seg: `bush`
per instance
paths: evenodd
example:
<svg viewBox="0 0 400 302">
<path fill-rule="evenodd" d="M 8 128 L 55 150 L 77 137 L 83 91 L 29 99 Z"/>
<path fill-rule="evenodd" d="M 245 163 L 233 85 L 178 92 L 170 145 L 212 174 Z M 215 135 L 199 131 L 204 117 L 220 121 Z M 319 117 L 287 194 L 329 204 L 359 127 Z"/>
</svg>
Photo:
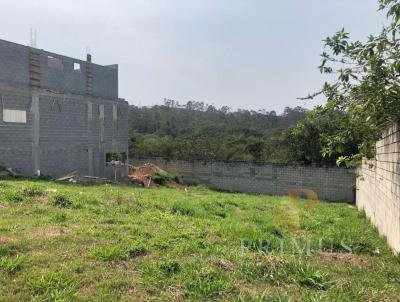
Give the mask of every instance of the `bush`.
<svg viewBox="0 0 400 302">
<path fill-rule="evenodd" d="M 164 186 L 168 184 L 168 182 L 173 181 L 177 183 L 182 183 L 180 177 L 167 173 L 163 173 L 157 172 L 154 176 L 153 174 L 152 180 L 156 183 L 162 186 Z"/>
</svg>

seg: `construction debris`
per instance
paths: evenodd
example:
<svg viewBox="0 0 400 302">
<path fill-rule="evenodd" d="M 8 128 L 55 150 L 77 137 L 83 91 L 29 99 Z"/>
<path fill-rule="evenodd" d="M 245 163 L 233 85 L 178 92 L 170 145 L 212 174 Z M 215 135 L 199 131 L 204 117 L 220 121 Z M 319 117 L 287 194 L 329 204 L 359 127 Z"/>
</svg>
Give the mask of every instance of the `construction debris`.
<svg viewBox="0 0 400 302">
<path fill-rule="evenodd" d="M 0 167 L 0 178 L 5 177 L 15 177 L 19 175 L 10 168 Z"/>
<path fill-rule="evenodd" d="M 146 163 L 137 168 L 130 166 L 130 172 L 128 177 L 132 183 L 137 184 L 144 187 L 153 187 L 164 186 L 176 188 L 186 188 L 181 183 L 180 179 L 176 176 L 169 173 L 152 163 Z"/>
<path fill-rule="evenodd" d="M 129 173 L 128 178 L 121 179 L 120 182 L 134 184 L 145 187 L 155 187 L 164 186 L 172 188 L 186 189 L 186 186 L 183 185 L 179 177 L 171 174 L 152 163 L 145 163 L 140 167 L 136 168 L 132 166 L 129 166 Z M 62 182 L 89 184 L 110 184 L 114 182 L 111 179 L 98 177 L 79 175 L 77 170 L 59 178 L 55 179 L 55 181 Z M 12 170 L 12 169 L 0 167 L 0 177 L 14 177 L 19 175 Z M 121 162 L 115 161 L 109 164 L 115 167 L 121 165 Z"/>
<path fill-rule="evenodd" d="M 113 182 L 110 179 L 90 176 L 85 176 L 77 175 L 77 171 L 73 171 L 75 172 L 70 173 L 67 175 L 60 178 L 56 179 L 56 181 L 65 182 L 75 183 L 92 184 L 109 184 Z"/>
<path fill-rule="evenodd" d="M 68 180 L 73 179 L 73 177 L 75 177 L 77 173 L 77 171 L 75 171 L 73 172 L 68 174 L 60 178 L 56 179 L 56 181 L 70 181 Z"/>
</svg>

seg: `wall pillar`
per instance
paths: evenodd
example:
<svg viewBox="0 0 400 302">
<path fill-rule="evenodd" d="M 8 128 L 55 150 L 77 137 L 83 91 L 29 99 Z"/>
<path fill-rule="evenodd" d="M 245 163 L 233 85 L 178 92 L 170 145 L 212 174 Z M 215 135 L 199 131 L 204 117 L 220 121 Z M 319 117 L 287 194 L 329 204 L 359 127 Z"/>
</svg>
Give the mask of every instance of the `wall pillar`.
<svg viewBox="0 0 400 302">
<path fill-rule="evenodd" d="M 117 152 L 117 143 L 116 139 L 118 135 L 118 109 L 116 104 L 113 104 L 113 129 L 112 146 L 112 152 Z"/>
<path fill-rule="evenodd" d="M 93 106 L 92 102 L 88 101 L 87 104 L 87 136 L 88 150 L 87 148 L 88 154 L 88 175 L 90 176 L 94 176 L 94 172 L 93 151 L 93 135 L 92 131 L 93 127 Z"/>
<path fill-rule="evenodd" d="M 99 165 L 99 171 L 100 175 L 104 177 L 105 159 L 105 151 L 104 132 L 105 128 L 104 109 L 104 105 L 99 105 L 99 130 L 100 134 L 99 141 L 99 159 L 98 157 Z"/>
<path fill-rule="evenodd" d="M 32 174 L 37 174 L 40 169 L 40 111 L 39 106 L 40 101 L 39 96 L 37 93 L 33 93 L 32 96 L 31 110 L 32 116 L 32 167 L 33 169 Z"/>
</svg>

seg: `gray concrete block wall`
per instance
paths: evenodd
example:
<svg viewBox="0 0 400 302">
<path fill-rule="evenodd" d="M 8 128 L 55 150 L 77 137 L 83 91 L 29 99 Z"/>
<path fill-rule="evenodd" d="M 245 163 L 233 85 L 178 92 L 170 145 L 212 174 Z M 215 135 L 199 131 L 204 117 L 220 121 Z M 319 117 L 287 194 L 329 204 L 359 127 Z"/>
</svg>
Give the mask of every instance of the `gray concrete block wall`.
<svg viewBox="0 0 400 302">
<path fill-rule="evenodd" d="M 62 92 L 84 95 L 86 94 L 86 83 L 87 79 L 86 70 L 86 65 L 88 62 L 39 49 L 40 55 L 40 79 L 42 88 Z M 0 39 L 0 83 L 19 85 L 30 85 L 30 47 L 6 41 Z M 92 96 L 108 99 L 118 99 L 118 65 L 110 65 L 106 66 L 90 63 L 92 68 Z M 80 70 L 74 70 L 74 63 L 80 64 Z"/>
<path fill-rule="evenodd" d="M 105 167 L 106 153 L 121 152 L 128 153 L 128 103 L 121 100 L 113 100 L 69 94 L 65 94 L 19 87 L 2 84 L 0 88 L 0 96 L 3 100 L 0 104 L 0 165 L 12 168 L 18 172 L 27 175 L 33 175 L 38 168 L 43 175 L 60 176 L 75 171 L 88 176 L 92 170 L 93 176 L 114 177 L 114 169 Z M 22 109 L 27 110 L 27 124 L 4 123 L 2 113 L 4 108 L 9 109 Z M 34 126 L 34 115 L 32 110 L 33 95 L 38 95 L 39 120 L 37 130 Z M 39 134 L 38 145 L 39 153 L 35 164 L 34 147 L 34 133 Z M 116 121 L 113 120 L 112 113 L 114 105 L 121 113 Z M 99 109 L 103 105 L 105 109 L 104 124 L 100 114 Z M 101 127 L 106 134 L 101 142 Z M 118 169 L 118 174 L 126 173 L 126 170 Z"/>
<path fill-rule="evenodd" d="M 365 160 L 359 170 L 359 176 L 357 180 L 357 205 L 360 210 L 364 210 L 374 225 L 376 225 L 381 234 L 385 235 L 388 239 L 388 243 L 392 246 L 395 252 L 400 253 L 400 123 L 395 123 L 388 129 L 384 133 L 381 140 L 376 143 L 376 158 L 373 160 Z"/>
<path fill-rule="evenodd" d="M 278 195 L 287 195 L 289 189 L 307 189 L 315 191 L 320 199 L 332 201 L 354 202 L 356 179 L 354 171 L 343 168 L 327 168 L 295 166 L 276 164 L 262 164 L 242 162 L 207 161 L 197 160 L 189 161 L 175 160 L 171 160 L 159 158 L 147 158 L 145 159 L 132 159 L 134 165 L 140 165 L 146 162 L 152 162 L 171 173 L 182 176 L 186 183 L 195 183 L 204 184 L 211 188 L 231 192 L 242 192 L 255 194 Z"/>
<path fill-rule="evenodd" d="M 86 62 L 44 51 L 42 51 L 40 58 L 41 86 L 45 88 L 58 91 L 84 95 L 86 94 Z M 56 66 L 52 66 L 51 61 L 53 60 L 48 57 L 52 57 L 60 61 L 62 68 L 57 68 Z M 78 63 L 81 66 L 80 70 L 74 70 L 74 63 Z"/>
<path fill-rule="evenodd" d="M 99 65 L 93 64 L 92 68 L 93 82 L 93 96 L 100 96 L 104 98 L 118 98 L 118 65 L 101 66 Z"/>
<path fill-rule="evenodd" d="M 25 174 L 31 174 L 33 169 L 32 162 L 32 115 L 30 115 L 32 99 L 29 93 L 21 91 L 17 92 L 5 91 L 0 91 L 0 166 L 5 166 L 10 167 Z M 3 110 L 4 108 L 8 109 L 27 110 L 27 124 L 11 124 L 3 122 Z"/>
<path fill-rule="evenodd" d="M 19 45 L 8 41 L 0 40 L 0 82 L 11 83 L 16 83 L 24 85 L 29 85 L 30 81 L 29 72 L 29 48 L 25 46 Z"/>
</svg>

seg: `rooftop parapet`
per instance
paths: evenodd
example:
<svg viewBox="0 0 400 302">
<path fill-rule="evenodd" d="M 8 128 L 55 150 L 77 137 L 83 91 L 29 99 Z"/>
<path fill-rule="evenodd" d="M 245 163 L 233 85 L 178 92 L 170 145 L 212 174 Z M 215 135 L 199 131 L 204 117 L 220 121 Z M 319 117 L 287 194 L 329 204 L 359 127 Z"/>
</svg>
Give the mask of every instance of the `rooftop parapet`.
<svg viewBox="0 0 400 302">
<path fill-rule="evenodd" d="M 108 99 L 118 99 L 118 65 L 107 65 L 105 66 L 92 63 L 91 56 L 87 55 L 87 60 L 85 61 L 30 47 L 6 41 L 0 39 L 0 82 L 10 84 L 21 85 L 61 92 L 83 95 L 88 95 Z"/>
</svg>

